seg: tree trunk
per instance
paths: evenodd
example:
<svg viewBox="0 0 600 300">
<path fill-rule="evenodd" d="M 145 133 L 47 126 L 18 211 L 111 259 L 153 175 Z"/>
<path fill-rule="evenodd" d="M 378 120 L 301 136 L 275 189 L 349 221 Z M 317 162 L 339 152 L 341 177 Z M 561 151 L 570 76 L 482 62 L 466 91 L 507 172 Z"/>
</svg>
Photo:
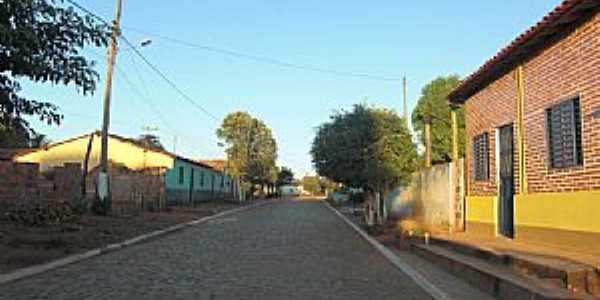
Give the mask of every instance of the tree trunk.
<svg viewBox="0 0 600 300">
<path fill-rule="evenodd" d="M 83 165 L 82 175 L 81 190 L 81 194 L 82 198 L 86 196 L 87 191 L 86 190 L 86 183 L 88 170 L 89 160 L 93 143 L 94 135 L 96 133 L 91 133 L 90 136 L 88 143 L 86 152 Z"/>
</svg>

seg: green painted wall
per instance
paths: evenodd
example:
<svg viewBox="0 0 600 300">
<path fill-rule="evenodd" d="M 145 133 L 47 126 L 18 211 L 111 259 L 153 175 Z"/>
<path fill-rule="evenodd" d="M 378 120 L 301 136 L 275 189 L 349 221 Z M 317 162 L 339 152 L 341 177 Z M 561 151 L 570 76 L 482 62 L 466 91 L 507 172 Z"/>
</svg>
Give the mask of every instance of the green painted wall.
<svg viewBox="0 0 600 300">
<path fill-rule="evenodd" d="M 213 179 L 214 181 L 214 192 L 230 192 L 232 179 L 227 176 L 222 180 L 223 175 L 219 172 L 206 168 L 178 159 L 176 159 L 172 168 L 167 171 L 165 177 L 166 185 L 167 189 L 174 190 L 189 190 L 192 177 L 191 175 L 193 169 L 193 181 L 194 179 L 193 188 L 196 191 L 211 191 L 213 186 Z"/>
</svg>

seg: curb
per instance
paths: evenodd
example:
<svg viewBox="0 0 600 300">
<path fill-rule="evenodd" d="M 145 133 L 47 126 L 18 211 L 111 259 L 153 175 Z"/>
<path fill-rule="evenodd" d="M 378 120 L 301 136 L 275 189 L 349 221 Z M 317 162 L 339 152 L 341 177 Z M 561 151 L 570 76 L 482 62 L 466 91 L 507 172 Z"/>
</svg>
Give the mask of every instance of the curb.
<svg viewBox="0 0 600 300">
<path fill-rule="evenodd" d="M 358 226 L 346 217 L 328 203 L 324 201 L 324 205 L 340 218 L 378 251 L 398 269 L 410 278 L 420 287 L 434 299 L 437 300 L 451 300 L 450 296 L 442 291 L 420 274 L 412 267 L 403 262 L 390 250 L 370 236 Z"/>
<path fill-rule="evenodd" d="M 189 222 L 173 225 L 164 229 L 158 230 L 129 239 L 122 242 L 111 244 L 104 247 L 95 249 L 61 258 L 45 263 L 22 268 L 5 274 L 0 274 L 0 285 L 2 285 L 28 277 L 32 276 L 61 267 L 76 263 L 90 258 L 112 252 L 137 244 L 181 230 L 185 228 L 201 224 L 214 219 L 269 204 L 274 202 L 271 200 L 261 202 L 220 212 L 216 214 L 200 218 Z"/>
</svg>

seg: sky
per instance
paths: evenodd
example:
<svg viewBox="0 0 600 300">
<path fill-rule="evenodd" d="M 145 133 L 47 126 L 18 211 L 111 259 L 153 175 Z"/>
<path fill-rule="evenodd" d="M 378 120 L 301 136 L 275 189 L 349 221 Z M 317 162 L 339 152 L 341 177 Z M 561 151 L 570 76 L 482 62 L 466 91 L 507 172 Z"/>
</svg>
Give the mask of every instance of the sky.
<svg viewBox="0 0 600 300">
<path fill-rule="evenodd" d="M 124 36 L 135 44 L 149 38 L 153 43 L 138 50 L 195 102 L 207 110 L 207 114 L 181 96 L 121 43 L 114 77 L 111 110 L 111 132 L 134 138 L 144 132 L 143 127 L 153 127 L 167 149 L 183 156 L 196 159 L 223 158 L 224 154 L 215 133 L 223 117 L 234 111 L 246 111 L 265 122 L 272 130 L 279 146 L 278 165 L 291 167 L 297 177 L 313 171 L 309 150 L 317 128 L 335 111 L 360 103 L 391 108 L 402 114 L 402 80 L 380 80 L 342 75 L 359 73 L 388 78 L 407 77 L 409 110 L 418 102 L 421 88 L 437 76 L 455 74 L 466 76 L 559 4 L 561 0 L 431 1 L 375 1 L 339 0 L 269 1 L 185 0 L 169 1 L 147 0 L 124 0 L 122 24 Z M 33 127 L 56 141 L 97 130 L 101 126 L 102 92 L 105 83 L 106 49 L 89 48 L 82 52 L 89 58 L 96 61 L 100 79 L 96 93 L 90 97 L 78 94 L 76 88 L 25 82 L 23 94 L 52 102 L 59 106 L 66 119 L 60 126 L 49 126 L 33 120 Z M 175 43 L 165 37 L 253 56 L 259 56 L 305 67 L 332 70 L 334 74 L 276 65 Z M 77 0 L 80 4 L 109 21 L 114 17 L 114 0 Z"/>
</svg>

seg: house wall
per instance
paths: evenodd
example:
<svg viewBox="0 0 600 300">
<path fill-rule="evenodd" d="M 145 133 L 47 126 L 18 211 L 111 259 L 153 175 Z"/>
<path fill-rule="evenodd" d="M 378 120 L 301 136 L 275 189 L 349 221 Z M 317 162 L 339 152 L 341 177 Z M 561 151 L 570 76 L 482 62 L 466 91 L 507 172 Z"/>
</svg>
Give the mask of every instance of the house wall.
<svg viewBox="0 0 600 300">
<path fill-rule="evenodd" d="M 168 170 L 165 175 L 165 179 L 167 190 L 168 200 L 170 204 L 179 203 L 191 203 L 195 202 L 231 198 L 231 179 L 220 172 L 182 160 L 176 159 L 173 168 Z M 180 169 L 183 169 L 183 177 L 180 181 Z M 194 174 L 192 184 L 192 169 Z M 201 179 L 204 175 L 204 180 Z M 222 176 L 224 181 L 222 182 Z"/>
<path fill-rule="evenodd" d="M 600 117 L 593 116 L 600 108 L 600 23 L 600 15 L 596 14 L 559 42 L 544 50 L 523 64 L 524 105 L 523 118 L 524 129 L 526 190 L 521 190 L 518 176 L 520 172 L 518 162 L 517 132 L 515 130 L 515 184 L 516 188 L 515 207 L 515 233 L 517 239 L 535 239 L 547 242 L 581 241 L 587 239 L 594 242 L 600 242 L 599 194 L 600 188 Z M 465 105 L 466 114 L 468 195 L 466 200 L 468 227 L 481 229 L 481 224 L 487 224 L 485 232 L 495 233 L 497 209 L 496 130 L 499 126 L 516 121 L 517 93 L 517 82 L 514 70 L 500 78 L 470 98 Z M 545 121 L 545 108 L 576 95 L 580 95 L 584 160 L 583 166 L 562 170 L 551 169 L 547 160 L 547 147 Z M 490 179 L 479 183 L 473 179 L 471 145 L 473 137 L 485 131 L 489 134 Z"/>
<path fill-rule="evenodd" d="M 231 197 L 231 179 L 226 175 L 221 185 L 222 173 L 181 159 L 176 159 L 168 154 L 143 148 L 124 140 L 110 136 L 108 140 L 109 146 L 108 160 L 114 164 L 121 164 L 132 170 L 142 170 L 150 168 L 162 168 L 167 169 L 165 175 L 165 189 L 169 203 L 184 203 L 209 200 L 210 199 L 222 199 Z M 61 144 L 57 144 L 45 149 L 19 156 L 15 160 L 19 162 L 35 163 L 40 165 L 41 173 L 56 166 L 61 166 L 67 163 L 76 163 L 83 164 L 89 141 L 89 135 L 67 141 Z M 101 135 L 95 133 L 92 145 L 89 162 L 89 171 L 100 165 Z M 179 182 L 179 167 L 184 168 L 183 184 Z M 194 172 L 194 184 L 190 186 L 190 176 L 192 168 Z M 204 174 L 204 185 L 201 184 L 201 174 Z M 192 187 L 192 191 L 190 195 L 190 187 Z"/>
<path fill-rule="evenodd" d="M 158 167 L 171 168 L 173 165 L 173 158 L 166 154 L 145 149 L 136 146 L 128 142 L 109 137 L 108 143 L 109 147 L 109 160 L 115 163 L 124 165 L 131 169 L 136 170 L 152 167 Z M 89 136 L 85 136 L 77 139 L 34 152 L 17 157 L 15 160 L 19 162 L 39 163 L 40 167 L 40 171 L 44 172 L 56 166 L 60 166 L 66 163 L 78 163 L 83 164 L 89 140 Z M 91 170 L 100 164 L 100 155 L 101 141 L 99 135 L 95 135 L 92 146 L 89 163 L 89 170 Z"/>
</svg>

